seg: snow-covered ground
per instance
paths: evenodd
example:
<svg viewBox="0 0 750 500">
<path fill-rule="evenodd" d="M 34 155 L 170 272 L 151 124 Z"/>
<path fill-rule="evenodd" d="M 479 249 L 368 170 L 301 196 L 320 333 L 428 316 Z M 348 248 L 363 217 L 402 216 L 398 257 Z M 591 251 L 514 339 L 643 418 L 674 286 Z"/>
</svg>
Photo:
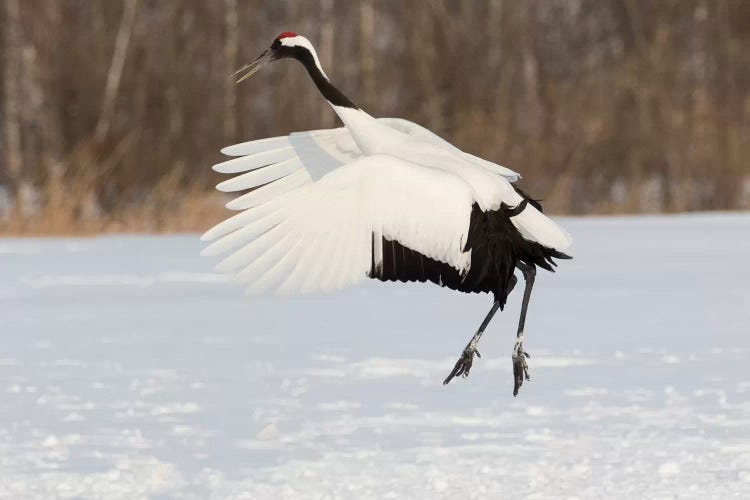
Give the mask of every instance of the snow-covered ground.
<svg viewBox="0 0 750 500">
<path fill-rule="evenodd" d="M 489 296 L 468 296 L 431 286 L 372 283 L 327 297 L 251 299 L 211 271 L 213 261 L 197 257 L 201 246 L 194 236 L 75 239 L 0 239 L 0 498 L 249 498 L 254 499 L 363 498 L 623 498 L 750 498 L 750 214 L 572 219 L 563 221 L 576 238 L 575 261 L 562 262 L 558 274 L 540 273 L 527 324 L 532 378 L 513 399 L 510 358 L 520 298 L 518 290 L 487 331 L 469 379 L 440 384 L 490 305 Z"/>
</svg>

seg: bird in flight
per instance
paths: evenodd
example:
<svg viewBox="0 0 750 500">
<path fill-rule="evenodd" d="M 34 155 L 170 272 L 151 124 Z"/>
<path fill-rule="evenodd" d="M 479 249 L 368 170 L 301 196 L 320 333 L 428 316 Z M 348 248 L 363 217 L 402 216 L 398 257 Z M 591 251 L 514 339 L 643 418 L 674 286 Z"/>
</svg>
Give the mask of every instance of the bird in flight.
<svg viewBox="0 0 750 500">
<path fill-rule="evenodd" d="M 554 259 L 566 259 L 571 240 L 567 232 L 542 213 L 542 205 L 513 184 L 521 177 L 516 172 L 458 149 L 429 130 L 405 119 L 371 117 L 335 87 L 323 69 L 313 46 L 305 37 L 285 31 L 257 59 L 240 69 L 238 84 L 272 61 L 296 58 L 306 69 L 313 82 L 345 126 L 339 128 L 291 133 L 287 136 L 260 139 L 223 148 L 222 153 L 236 158 L 212 166 L 217 172 L 238 175 L 217 185 L 219 191 L 241 193 L 226 206 L 240 212 L 208 230 L 201 239 L 213 242 L 203 250 L 203 255 L 225 255 L 216 269 L 231 274 L 252 293 L 271 292 L 283 294 L 330 291 L 352 285 L 368 278 L 384 281 L 429 282 L 466 293 L 491 293 L 493 305 L 443 384 L 470 372 L 480 337 L 517 282 L 516 268 L 524 278 L 525 288 L 512 359 L 515 395 L 528 376 L 527 354 L 523 347 L 526 315 L 537 267 L 553 271 Z"/>
</svg>

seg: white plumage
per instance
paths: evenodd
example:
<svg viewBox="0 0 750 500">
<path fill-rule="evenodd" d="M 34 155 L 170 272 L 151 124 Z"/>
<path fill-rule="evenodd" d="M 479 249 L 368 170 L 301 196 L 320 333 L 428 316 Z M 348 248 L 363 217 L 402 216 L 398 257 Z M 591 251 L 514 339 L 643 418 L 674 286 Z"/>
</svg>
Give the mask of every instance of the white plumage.
<svg viewBox="0 0 750 500">
<path fill-rule="evenodd" d="M 240 82 L 274 59 L 293 58 L 300 61 L 345 126 L 339 128 L 293 133 L 287 136 L 256 140 L 224 148 L 222 152 L 234 158 L 213 166 L 217 172 L 238 175 L 217 185 L 220 191 L 241 193 L 226 206 L 240 212 L 210 229 L 201 239 L 212 242 L 202 253 L 224 256 L 216 269 L 233 275 L 252 293 L 271 291 L 282 294 L 328 291 L 346 287 L 369 277 L 383 280 L 428 281 L 465 292 L 489 292 L 495 296 L 493 307 L 445 382 L 469 372 L 479 337 L 516 284 L 514 269 L 522 271 L 526 287 L 513 359 L 516 394 L 528 372 L 522 342 L 526 312 L 537 266 L 550 270 L 572 242 L 568 234 L 540 211 L 541 206 L 512 184 L 521 177 L 513 170 L 463 152 L 424 127 L 399 118 L 375 119 L 355 105 L 330 83 L 309 40 L 286 31 L 258 59 L 241 70 L 246 72 Z"/>
<path fill-rule="evenodd" d="M 365 279 L 370 268 L 372 233 L 385 236 L 464 272 L 468 270 L 471 252 L 463 252 L 472 204 L 480 199 L 490 208 L 496 209 L 502 203 L 514 206 L 523 201 L 510 184 L 521 176 L 512 170 L 463 152 L 427 129 L 404 119 L 384 118 L 375 122 L 405 137 L 403 142 L 388 154 L 366 155 L 358 146 L 346 127 L 295 133 L 286 136 L 250 141 L 221 149 L 224 154 L 238 157 L 213 166 L 217 172 L 241 174 L 216 186 L 219 191 L 232 192 L 255 189 L 229 202 L 227 208 L 245 211 L 219 224 L 203 235 L 204 242 L 219 239 L 204 250 L 203 255 L 218 255 L 234 251 L 217 266 L 219 271 L 236 273 L 239 281 L 248 284 L 248 291 L 257 293 L 271 289 L 281 293 L 290 293 L 334 290 Z M 550 219 L 530 205 L 512 220 L 525 237 L 559 250 L 567 249 L 571 240 L 566 232 Z M 325 274 L 319 268 L 336 264 L 347 255 L 342 249 L 352 253 L 352 265 L 338 271 Z M 428 166 L 398 158 L 415 159 L 424 148 L 430 148 Z M 278 225 L 278 229 L 257 241 L 253 240 Z M 282 261 L 266 270 L 264 263 Z M 284 273 L 290 274 L 286 280 L 280 280 Z"/>
<path fill-rule="evenodd" d="M 314 183 L 308 175 L 301 184 L 288 190 L 279 189 L 273 197 L 221 223 L 205 234 L 203 240 L 219 239 L 203 251 L 206 256 L 233 252 L 217 266 L 220 271 L 237 273 L 238 280 L 249 285 L 249 291 L 260 292 L 271 288 L 283 293 L 327 291 L 343 287 L 363 280 L 371 268 L 373 233 L 397 241 L 429 257 L 464 271 L 468 269 L 470 254 L 462 251 L 468 229 L 472 203 L 471 189 L 460 178 L 434 169 L 426 168 L 386 155 L 375 155 L 360 158 L 335 169 Z M 261 189 L 271 188 L 274 184 L 268 184 Z"/>
<path fill-rule="evenodd" d="M 469 255 L 461 249 L 466 237 L 471 209 L 471 193 L 467 185 L 454 176 L 430 170 L 389 156 L 377 155 L 359 159 L 337 169 L 319 180 L 282 194 L 269 203 L 242 213 L 235 222 L 216 227 L 208 237 L 223 237 L 206 249 L 207 253 L 235 251 L 219 264 L 219 270 L 237 273 L 237 280 L 248 285 L 250 292 L 260 292 L 271 288 L 283 293 L 327 291 L 353 284 L 364 279 L 371 268 L 373 233 L 397 240 L 429 257 L 462 270 L 468 269 Z M 432 201 L 444 197 L 444 203 L 434 208 Z M 416 205 L 406 212 L 402 207 Z"/>
</svg>

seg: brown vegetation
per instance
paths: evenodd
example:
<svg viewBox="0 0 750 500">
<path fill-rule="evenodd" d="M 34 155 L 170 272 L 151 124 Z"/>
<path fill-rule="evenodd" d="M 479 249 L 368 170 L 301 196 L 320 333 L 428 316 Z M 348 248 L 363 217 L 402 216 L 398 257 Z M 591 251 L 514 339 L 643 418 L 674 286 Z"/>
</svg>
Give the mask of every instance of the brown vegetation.
<svg viewBox="0 0 750 500">
<path fill-rule="evenodd" d="M 0 233 L 36 233 L 201 230 L 221 217 L 222 199 L 211 191 L 218 178 L 207 168 L 219 159 L 218 148 L 231 142 L 335 125 L 335 118 L 296 64 L 279 62 L 241 86 L 234 86 L 230 73 L 266 48 L 278 31 L 291 30 L 304 34 L 316 44 L 329 76 L 352 100 L 376 116 L 399 116 L 424 124 L 466 150 L 519 170 L 526 178 L 525 187 L 545 200 L 551 211 L 579 214 L 749 208 L 750 200 L 750 2 L 743 0 L 570 0 L 396 1 L 129 0 L 100 2 L 84 0 L 1 0 L 0 25 L 2 96 L 0 103 Z"/>
</svg>

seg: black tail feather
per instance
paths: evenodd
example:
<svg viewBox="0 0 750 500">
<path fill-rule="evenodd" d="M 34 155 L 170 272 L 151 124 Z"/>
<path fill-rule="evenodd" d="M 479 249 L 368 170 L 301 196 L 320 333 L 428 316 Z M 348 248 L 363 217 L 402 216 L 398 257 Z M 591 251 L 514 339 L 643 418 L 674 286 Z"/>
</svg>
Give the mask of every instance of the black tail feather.
<svg viewBox="0 0 750 500">
<path fill-rule="evenodd" d="M 535 199 L 533 198 L 527 193 L 519 187 L 513 183 L 513 187 L 517 194 L 518 194 L 534 207 L 538 210 L 543 213 L 543 209 L 542 207 L 541 200 Z"/>
<path fill-rule="evenodd" d="M 520 263 L 541 268 L 553 273 L 557 264 L 554 259 L 571 259 L 568 255 L 558 250 L 524 238 L 514 225 L 511 218 L 519 214 L 530 205 L 540 208 L 534 200 L 526 198 L 514 208 L 504 204 L 496 211 L 483 212 L 475 202 L 472 208 L 467 236 L 463 251 L 471 251 L 471 264 L 468 272 L 462 272 L 445 263 L 437 261 L 407 247 L 396 241 L 382 239 L 383 260 L 379 263 L 372 261 L 369 276 L 384 281 L 429 281 L 445 287 L 464 292 L 480 292 L 493 293 L 501 308 L 505 305 L 507 297 L 515 282 L 514 272 Z"/>
</svg>

